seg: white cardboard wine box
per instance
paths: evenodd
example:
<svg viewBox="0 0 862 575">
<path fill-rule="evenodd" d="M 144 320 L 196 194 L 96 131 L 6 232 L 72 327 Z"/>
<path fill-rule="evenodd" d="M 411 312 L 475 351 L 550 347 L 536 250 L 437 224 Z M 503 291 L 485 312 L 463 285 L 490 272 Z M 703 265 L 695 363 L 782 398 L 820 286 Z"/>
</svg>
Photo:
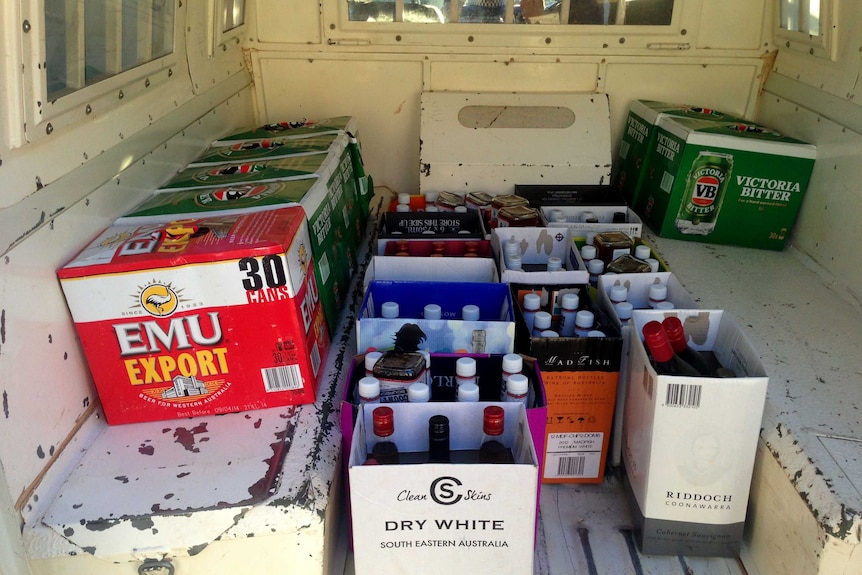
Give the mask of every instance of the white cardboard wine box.
<svg viewBox="0 0 862 575">
<path fill-rule="evenodd" d="M 596 301 L 598 305 L 620 332 L 622 337 L 622 346 L 617 401 L 614 414 L 613 433 L 608 458 L 612 465 L 617 466 L 621 465 L 622 428 L 629 363 L 628 359 L 631 341 L 631 324 L 622 324 L 618 315 L 610 300 L 609 291 L 615 285 L 624 285 L 628 290 L 628 301 L 637 309 L 649 308 L 649 289 L 651 285 L 661 283 L 667 286 L 667 300 L 672 302 L 677 309 L 696 309 L 700 307 L 691 295 L 682 285 L 676 275 L 670 272 L 659 272 L 655 273 L 640 273 L 605 275 L 599 275 Z"/>
<path fill-rule="evenodd" d="M 533 572 L 538 463 L 524 407 L 516 403 L 494 403 L 506 409 L 504 443 L 512 447 L 516 464 L 465 464 L 427 463 L 395 465 L 363 465 L 372 444 L 370 411 L 359 409 L 349 456 L 349 476 L 355 571 L 356 575 L 376 575 L 485 573 L 493 565 L 494 573 L 519 575 Z M 429 417 L 437 414 L 446 415 L 450 421 L 452 450 L 477 448 L 481 440 L 482 412 L 490 403 L 433 402 L 387 404 L 394 410 L 395 432 L 393 439 L 400 451 L 427 451 Z"/>
<path fill-rule="evenodd" d="M 740 552 L 755 454 L 760 431 L 768 378 L 758 354 L 737 322 L 722 310 L 637 310 L 633 316 L 624 422 L 623 458 L 633 502 L 632 509 L 637 525 L 636 541 L 644 554 L 736 557 Z M 693 377 L 658 375 L 651 364 L 641 338 L 636 336 L 648 321 L 660 320 L 674 314 L 682 320 L 691 345 L 697 349 L 713 351 L 722 365 L 735 371 L 736 378 Z"/>
</svg>

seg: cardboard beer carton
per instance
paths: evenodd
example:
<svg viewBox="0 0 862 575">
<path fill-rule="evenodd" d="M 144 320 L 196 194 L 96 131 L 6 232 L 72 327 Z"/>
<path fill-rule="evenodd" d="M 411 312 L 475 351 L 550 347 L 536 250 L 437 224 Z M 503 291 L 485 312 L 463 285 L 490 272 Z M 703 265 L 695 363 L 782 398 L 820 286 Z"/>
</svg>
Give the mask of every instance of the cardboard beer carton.
<svg viewBox="0 0 862 575">
<path fill-rule="evenodd" d="M 758 354 L 737 322 L 722 310 L 638 310 L 633 317 L 624 421 L 623 458 L 633 502 L 632 508 L 637 525 L 636 540 L 644 554 L 737 557 L 740 551 L 748 503 L 749 491 L 769 378 Z M 656 373 L 640 336 L 643 325 L 652 320 L 660 321 L 671 315 L 681 318 L 691 346 L 698 350 L 714 352 L 721 365 L 734 371 L 735 377 L 691 377 Z"/>
<path fill-rule="evenodd" d="M 206 217 L 164 224 L 127 225 L 108 228 L 57 273 L 109 424 L 116 424 L 179 418 L 314 402 L 320 369 L 329 347 L 329 339 L 320 305 L 307 223 L 301 207 L 238 215 Z"/>
<path fill-rule="evenodd" d="M 796 219 L 812 172 L 816 154 L 815 146 L 783 135 L 753 123 L 704 121 L 695 119 L 663 116 L 658 121 L 655 140 L 649 151 L 650 159 L 643 190 L 634 208 L 655 232 L 662 237 L 776 250 L 784 249 Z"/>
<path fill-rule="evenodd" d="M 635 100 L 630 104 L 611 181 L 613 190 L 622 196 L 629 206 L 637 205 L 646 179 L 650 151 L 654 145 L 659 117 L 664 116 L 685 117 L 708 121 L 724 121 L 737 122 L 742 120 L 726 113 L 713 109 L 701 107 L 647 100 Z"/>
<path fill-rule="evenodd" d="M 134 224 L 155 223 L 220 214 L 225 215 L 249 213 L 294 205 L 302 205 L 308 220 L 315 269 L 328 329 L 335 331 L 343 304 L 348 296 L 351 280 L 357 265 L 357 256 L 365 226 L 360 212 L 347 136 L 335 134 L 316 138 L 290 140 L 291 145 L 295 142 L 324 139 L 330 143 L 325 153 L 315 155 L 324 162 L 316 177 L 258 182 L 235 183 L 213 188 L 208 187 L 155 194 L 116 220 L 115 224 Z M 226 145 L 211 150 L 230 150 Z"/>
</svg>

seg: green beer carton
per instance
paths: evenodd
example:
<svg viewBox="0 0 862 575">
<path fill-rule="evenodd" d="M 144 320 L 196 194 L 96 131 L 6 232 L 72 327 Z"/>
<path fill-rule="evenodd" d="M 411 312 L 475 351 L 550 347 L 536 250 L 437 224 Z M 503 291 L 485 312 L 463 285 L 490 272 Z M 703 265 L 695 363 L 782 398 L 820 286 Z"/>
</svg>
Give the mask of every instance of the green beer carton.
<svg viewBox="0 0 862 575">
<path fill-rule="evenodd" d="M 776 250 L 783 250 L 798 213 L 816 159 L 816 147 L 750 122 L 728 121 L 719 122 L 678 117 L 659 117 L 655 139 L 649 150 L 649 166 L 635 210 L 653 230 L 662 237 Z"/>
<path fill-rule="evenodd" d="M 612 188 L 621 194 L 629 206 L 635 206 L 646 177 L 648 153 L 654 144 L 658 120 L 662 116 L 670 116 L 706 120 L 738 122 L 742 120 L 726 113 L 709 108 L 647 100 L 635 100 L 630 105 L 612 177 Z"/>
</svg>

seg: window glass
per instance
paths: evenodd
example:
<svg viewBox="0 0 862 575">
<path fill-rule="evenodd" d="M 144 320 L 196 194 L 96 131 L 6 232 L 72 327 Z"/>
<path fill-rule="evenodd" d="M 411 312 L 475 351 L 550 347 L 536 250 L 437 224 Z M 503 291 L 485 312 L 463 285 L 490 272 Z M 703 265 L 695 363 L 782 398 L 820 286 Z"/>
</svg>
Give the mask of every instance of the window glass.
<svg viewBox="0 0 862 575">
<path fill-rule="evenodd" d="M 224 0 L 222 15 L 222 32 L 226 32 L 234 29 L 244 24 L 245 14 L 245 0 Z"/>
<path fill-rule="evenodd" d="M 604 25 L 670 25 L 674 0 L 347 0 L 350 21 L 432 23 L 494 23 Z"/>
<path fill-rule="evenodd" d="M 780 27 L 785 30 L 793 32 L 800 32 L 815 36 L 820 36 L 820 23 L 821 9 L 820 0 L 780 0 Z"/>
<path fill-rule="evenodd" d="M 172 53 L 174 49 L 174 36 L 175 0 L 44 0 L 47 91 L 48 99 L 52 100 L 122 72 Z"/>
</svg>

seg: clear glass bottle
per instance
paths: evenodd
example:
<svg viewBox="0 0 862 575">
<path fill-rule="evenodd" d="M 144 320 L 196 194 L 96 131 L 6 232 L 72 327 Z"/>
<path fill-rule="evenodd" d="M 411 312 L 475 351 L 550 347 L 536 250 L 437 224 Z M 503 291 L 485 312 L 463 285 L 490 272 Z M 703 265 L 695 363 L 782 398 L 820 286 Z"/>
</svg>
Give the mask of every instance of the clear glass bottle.
<svg viewBox="0 0 862 575">
<path fill-rule="evenodd" d="M 503 354 L 501 367 L 502 373 L 500 399 L 505 400 L 506 395 L 507 381 L 512 375 L 521 373 L 523 369 L 523 359 L 521 355 L 516 353 Z"/>
<path fill-rule="evenodd" d="M 572 293 L 564 293 L 561 299 L 561 316 L 559 334 L 563 337 L 573 337 L 575 330 L 575 323 L 577 311 L 579 304 L 579 298 L 578 294 Z"/>
<path fill-rule="evenodd" d="M 533 323 L 532 336 L 536 337 L 540 336 L 541 332 L 551 328 L 552 318 L 550 313 L 543 311 L 537 311 L 535 314 Z"/>
<path fill-rule="evenodd" d="M 510 402 L 519 402 L 528 407 L 529 393 L 529 379 L 525 374 L 521 373 L 517 374 L 513 374 L 508 380 L 506 386 L 506 395 L 503 401 Z"/>
<path fill-rule="evenodd" d="M 474 357 L 459 357 L 456 361 L 455 365 L 456 377 L 456 382 L 457 388 L 469 383 L 473 384 L 477 384 L 477 363 Z"/>
<path fill-rule="evenodd" d="M 367 459 L 372 459 L 378 464 L 397 464 L 399 461 L 399 454 L 397 446 L 393 439 L 395 429 L 394 422 L 394 414 L 392 408 L 385 406 L 375 407 L 372 413 L 372 432 L 374 436 L 374 444 L 371 451 L 368 455 Z"/>
<path fill-rule="evenodd" d="M 540 309 L 541 303 L 541 299 L 539 295 L 535 293 L 529 293 L 524 295 L 523 300 L 522 309 L 525 321 L 529 332 L 532 333 L 535 315 Z"/>
<path fill-rule="evenodd" d="M 357 384 L 357 403 L 362 404 L 380 403 L 380 383 L 378 379 L 372 376 L 361 377 Z"/>
<path fill-rule="evenodd" d="M 506 447 L 503 442 L 502 437 L 505 430 L 505 410 L 499 406 L 487 406 L 483 412 L 483 436 L 479 450 L 478 463 L 503 464 L 510 464 L 515 462 L 514 456 L 511 449 Z"/>
</svg>

